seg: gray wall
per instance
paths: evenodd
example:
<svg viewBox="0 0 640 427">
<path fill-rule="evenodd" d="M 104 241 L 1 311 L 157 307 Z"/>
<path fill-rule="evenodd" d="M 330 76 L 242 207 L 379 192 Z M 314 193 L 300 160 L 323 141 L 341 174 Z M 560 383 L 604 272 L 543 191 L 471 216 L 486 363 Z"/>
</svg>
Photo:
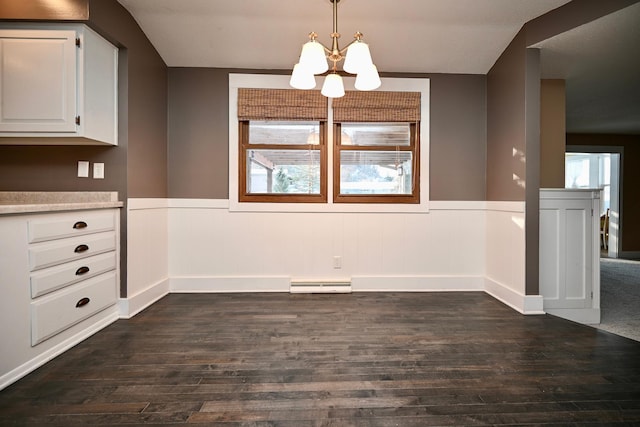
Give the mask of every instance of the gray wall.
<svg viewBox="0 0 640 427">
<path fill-rule="evenodd" d="M 525 193 L 526 165 L 524 161 L 526 152 L 525 137 L 525 104 L 526 48 L 524 35 L 521 31 L 503 53 L 487 75 L 487 200 L 496 201 L 525 201 Z"/>
<path fill-rule="evenodd" d="M 540 87 L 539 56 L 537 52 L 528 50 L 528 46 L 638 2 L 638 0 L 612 0 L 605 2 L 597 0 L 575 0 L 526 24 L 516 36 L 494 65 L 487 75 L 487 200 L 505 200 L 526 201 L 526 295 L 538 294 L 539 203 L 540 147 L 539 129 L 540 121 Z"/>
<path fill-rule="evenodd" d="M 121 69 L 126 73 L 121 92 L 126 95 L 126 104 L 120 103 L 125 123 L 121 123 L 121 129 L 126 132 L 127 148 L 127 196 L 131 198 L 152 197 L 167 197 L 167 68 L 164 62 L 130 14 L 116 0 L 90 0 L 90 22 L 93 27 L 115 41 L 123 50 L 126 55 L 126 62 Z"/>
<path fill-rule="evenodd" d="M 228 198 L 228 73 L 233 72 L 257 72 L 253 70 L 234 70 L 191 68 L 170 68 L 169 73 L 169 198 Z M 486 118 L 486 77 L 481 75 L 405 74 L 383 74 L 383 77 L 427 77 L 431 78 L 430 195 L 431 200 L 485 200 Z M 271 70 L 271 74 L 289 72 Z"/>
<path fill-rule="evenodd" d="M 228 70 L 200 68 L 169 68 L 168 151 L 169 155 L 168 168 L 168 193 L 170 198 L 197 198 L 228 199 L 228 193 Z"/>
</svg>

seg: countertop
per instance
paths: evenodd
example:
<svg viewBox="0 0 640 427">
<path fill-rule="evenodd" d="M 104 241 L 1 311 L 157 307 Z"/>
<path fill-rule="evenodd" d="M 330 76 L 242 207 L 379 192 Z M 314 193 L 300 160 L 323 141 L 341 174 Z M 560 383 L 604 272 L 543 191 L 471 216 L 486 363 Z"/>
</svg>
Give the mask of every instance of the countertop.
<svg viewBox="0 0 640 427">
<path fill-rule="evenodd" d="M 0 192 L 0 215 L 45 212 L 95 209 L 118 208 L 123 207 L 123 202 L 118 201 L 118 192 Z"/>
</svg>

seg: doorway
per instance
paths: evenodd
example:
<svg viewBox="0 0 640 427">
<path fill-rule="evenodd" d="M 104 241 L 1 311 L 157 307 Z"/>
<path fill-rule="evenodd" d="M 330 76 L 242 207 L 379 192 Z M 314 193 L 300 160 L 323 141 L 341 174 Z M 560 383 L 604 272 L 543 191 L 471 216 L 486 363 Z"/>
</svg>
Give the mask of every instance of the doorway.
<svg viewBox="0 0 640 427">
<path fill-rule="evenodd" d="M 622 147 L 568 147 L 565 156 L 565 188 L 597 188 L 601 189 L 600 202 L 601 207 L 598 215 L 602 218 L 601 225 L 601 247 L 604 256 L 617 259 L 621 245 L 622 217 L 621 208 L 621 181 Z"/>
</svg>

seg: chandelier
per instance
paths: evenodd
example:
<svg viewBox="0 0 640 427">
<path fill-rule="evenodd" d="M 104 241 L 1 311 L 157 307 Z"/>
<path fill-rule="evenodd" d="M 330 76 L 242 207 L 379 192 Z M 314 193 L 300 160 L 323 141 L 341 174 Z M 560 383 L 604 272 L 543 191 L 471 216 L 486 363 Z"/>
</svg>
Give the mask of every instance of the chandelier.
<svg viewBox="0 0 640 427">
<path fill-rule="evenodd" d="M 326 77 L 320 93 L 327 97 L 336 98 L 344 96 L 345 92 L 342 78 L 337 72 L 337 63 L 344 59 L 343 70 L 348 73 L 356 75 L 355 88 L 363 91 L 377 89 L 381 84 L 377 69 L 372 61 L 368 45 L 362 40 L 363 34 L 359 32 L 355 33 L 354 40 L 341 50 L 338 43 L 340 35 L 337 28 L 337 6 L 340 0 L 329 0 L 333 5 L 333 20 L 332 45 L 330 49 L 317 40 L 317 35 L 314 31 L 309 34 L 309 41 L 303 45 L 298 64 L 294 66 L 289 85 L 297 89 L 312 89 L 316 87 L 315 75 L 323 74 L 329 70 L 328 60 L 333 63 L 332 70 Z"/>
</svg>

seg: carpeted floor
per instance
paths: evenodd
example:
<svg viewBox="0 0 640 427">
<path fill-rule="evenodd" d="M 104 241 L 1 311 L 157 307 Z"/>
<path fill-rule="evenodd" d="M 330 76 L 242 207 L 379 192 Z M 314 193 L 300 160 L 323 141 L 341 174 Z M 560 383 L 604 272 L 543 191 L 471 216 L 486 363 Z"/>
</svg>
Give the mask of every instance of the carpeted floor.
<svg viewBox="0 0 640 427">
<path fill-rule="evenodd" d="M 640 261 L 634 261 L 615 259 L 601 258 L 600 268 L 601 272 L 601 323 L 598 328 L 629 338 L 640 341 Z"/>
</svg>

